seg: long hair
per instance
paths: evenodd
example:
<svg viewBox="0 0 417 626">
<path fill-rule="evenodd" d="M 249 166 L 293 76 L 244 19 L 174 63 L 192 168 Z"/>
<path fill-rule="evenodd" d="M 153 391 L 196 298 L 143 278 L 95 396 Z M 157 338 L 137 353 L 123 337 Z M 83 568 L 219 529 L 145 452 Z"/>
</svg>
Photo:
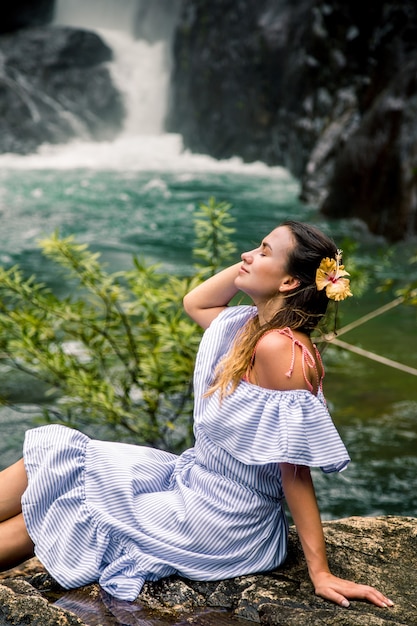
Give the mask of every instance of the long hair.
<svg viewBox="0 0 417 626">
<path fill-rule="evenodd" d="M 215 372 L 214 382 L 208 391 L 207 396 L 219 389 L 222 397 L 234 391 L 249 367 L 256 344 L 265 332 L 271 329 L 280 329 L 288 327 L 294 330 L 298 330 L 310 336 L 312 331 L 316 328 L 325 315 L 329 301 L 324 290 L 318 291 L 316 284 L 316 272 L 322 259 L 326 257 L 335 258 L 337 250 L 335 243 L 326 235 L 316 228 L 307 224 L 291 220 L 287 220 L 280 225 L 290 228 L 294 241 L 294 246 L 289 252 L 286 265 L 286 273 L 299 280 L 299 285 L 285 295 L 282 306 L 274 314 L 270 320 L 261 325 L 258 316 L 253 317 L 246 323 L 237 336 L 230 350 L 220 362 Z"/>
</svg>

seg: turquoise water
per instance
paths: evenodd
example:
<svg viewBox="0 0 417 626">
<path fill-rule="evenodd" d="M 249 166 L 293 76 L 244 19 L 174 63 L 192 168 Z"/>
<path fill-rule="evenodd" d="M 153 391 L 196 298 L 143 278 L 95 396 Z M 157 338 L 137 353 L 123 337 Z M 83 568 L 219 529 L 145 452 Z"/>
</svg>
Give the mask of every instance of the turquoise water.
<svg viewBox="0 0 417 626">
<path fill-rule="evenodd" d="M 413 268 L 407 264 L 413 246 L 398 246 L 391 257 L 384 243 L 369 236 L 359 223 L 325 221 L 314 211 L 298 202 L 298 184 L 285 170 L 260 164 L 246 165 L 235 159 L 223 162 L 183 152 L 177 136 L 162 136 L 120 141 L 112 144 L 74 144 L 65 147 L 45 148 L 38 154 L 27 157 L 0 156 L 0 211 L 2 218 L 0 237 L 0 258 L 3 265 L 18 263 L 29 273 L 35 274 L 58 290 L 67 289 L 56 269 L 40 255 L 36 240 L 57 230 L 64 236 L 71 234 L 100 252 L 110 271 L 129 267 L 133 255 L 143 256 L 148 262 L 158 262 L 171 272 L 192 274 L 193 214 L 198 205 L 212 196 L 232 203 L 236 232 L 233 238 L 239 251 L 250 248 L 281 221 L 289 217 L 315 223 L 332 235 L 341 246 L 346 237 L 358 243 L 354 259 L 368 270 L 371 281 L 377 281 L 387 273 L 403 274 L 405 266 L 409 275 Z M 318 497 L 324 518 L 382 514 L 415 515 L 417 510 L 414 483 L 417 466 L 417 378 L 332 346 L 326 350 L 324 358 L 327 371 L 325 389 L 332 415 L 351 453 L 352 463 L 342 475 L 328 476 L 315 472 Z M 417 308 L 401 306 L 343 336 L 343 340 L 417 368 Z M 19 410 L 3 409 L 0 413 L 3 437 L 0 443 L 0 465 L 4 466 L 19 457 L 24 430 L 31 425 L 33 415 L 39 413 L 36 403 L 41 400 L 42 390 L 22 379 L 3 377 L 3 388 L 18 406 Z M 393 294 L 376 294 L 369 287 L 364 297 L 351 299 L 340 307 L 342 326 L 393 298 Z"/>
<path fill-rule="evenodd" d="M 47 170 L 5 171 L 1 172 L 3 228 L 0 236 L 2 263 L 18 262 L 32 266 L 37 256 L 36 240 L 58 229 L 62 235 L 75 234 L 78 240 L 90 244 L 112 268 L 127 267 L 133 254 L 143 256 L 150 262 L 161 262 L 167 269 L 188 273 L 192 272 L 193 214 L 199 203 L 207 201 L 210 196 L 233 202 L 232 214 L 236 219 L 236 234 L 234 239 L 239 249 L 245 249 L 255 243 L 278 222 L 288 216 L 305 217 L 307 212 L 296 201 L 297 185 L 283 170 L 276 170 L 274 175 L 264 172 L 245 174 L 244 166 L 242 171 L 193 172 L 163 172 L 147 171 L 123 172 L 104 170 L 73 169 L 66 171 Z"/>
</svg>

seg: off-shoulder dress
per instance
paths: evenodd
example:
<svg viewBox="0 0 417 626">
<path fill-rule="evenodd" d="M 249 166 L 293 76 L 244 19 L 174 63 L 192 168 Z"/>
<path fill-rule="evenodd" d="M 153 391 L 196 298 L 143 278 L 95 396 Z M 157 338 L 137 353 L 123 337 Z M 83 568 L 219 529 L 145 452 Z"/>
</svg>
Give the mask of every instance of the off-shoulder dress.
<svg viewBox="0 0 417 626">
<path fill-rule="evenodd" d="M 286 557 L 288 528 L 284 508 L 279 462 L 286 462 L 322 468 L 325 472 L 341 471 L 350 459 L 330 416 L 321 390 L 316 396 L 306 389 L 285 391 L 269 390 L 242 380 L 235 392 L 220 402 L 217 393 L 204 398 L 217 362 L 226 353 L 239 330 L 256 311 L 252 306 L 227 307 L 204 333 L 196 359 L 194 383 L 195 400 L 194 419 L 195 446 L 178 455 L 148 447 L 96 440 L 59 424 L 30 429 L 25 436 L 24 458 L 29 484 L 22 498 L 22 508 L 27 529 L 35 545 L 35 553 L 54 578 L 65 588 L 72 588 L 96 581 L 111 595 L 124 600 L 135 600 L 146 580 L 155 580 L 173 574 L 200 580 L 217 580 L 277 568 Z"/>
</svg>

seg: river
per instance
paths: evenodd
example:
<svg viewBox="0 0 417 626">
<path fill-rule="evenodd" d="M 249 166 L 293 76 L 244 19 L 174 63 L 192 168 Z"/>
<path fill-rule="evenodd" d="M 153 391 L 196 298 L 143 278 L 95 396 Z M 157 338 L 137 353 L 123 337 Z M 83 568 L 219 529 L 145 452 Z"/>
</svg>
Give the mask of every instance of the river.
<svg viewBox="0 0 417 626">
<path fill-rule="evenodd" d="M 110 144 L 77 143 L 57 147 L 45 146 L 39 154 L 26 157 L 0 156 L 0 177 L 2 225 L 0 236 L 2 263 L 8 266 L 15 263 L 59 290 L 62 279 L 40 254 L 36 240 L 58 229 L 63 236 L 72 234 L 98 252 L 110 270 L 130 267 L 133 255 L 144 256 L 148 262 L 159 262 L 168 270 L 182 274 L 192 272 L 193 211 L 211 196 L 232 202 L 236 232 L 234 238 L 239 251 L 250 248 L 279 222 L 290 217 L 315 223 L 341 242 L 347 237 L 359 245 L 354 255 L 356 262 L 367 268 L 377 282 L 388 272 L 400 274 L 411 253 L 411 247 L 398 246 L 392 257 L 384 243 L 368 236 L 359 223 L 326 222 L 313 210 L 298 202 L 298 184 L 285 170 L 258 164 L 247 165 L 236 159 L 220 163 L 206 156 L 184 153 L 178 136 L 162 135 L 125 138 Z M 317 491 L 324 519 L 352 515 L 398 514 L 416 515 L 415 475 L 417 470 L 416 440 L 417 388 L 416 377 L 331 346 L 324 354 L 327 371 L 325 389 L 332 414 L 352 456 L 351 466 L 339 476 L 316 475 Z M 400 306 L 344 335 L 345 341 L 417 368 L 416 331 L 416 308 Z M 19 455 L 24 430 L 32 423 L 32 414 L 5 408 L 0 413 L 3 435 L 0 445 L 2 467 Z M 393 298 L 369 288 L 363 296 L 351 298 L 340 306 L 342 327 Z M 13 382 L 7 377 L 7 392 L 23 410 L 34 410 L 38 415 L 36 386 L 28 388 L 27 380 L 17 377 Z"/>
</svg>

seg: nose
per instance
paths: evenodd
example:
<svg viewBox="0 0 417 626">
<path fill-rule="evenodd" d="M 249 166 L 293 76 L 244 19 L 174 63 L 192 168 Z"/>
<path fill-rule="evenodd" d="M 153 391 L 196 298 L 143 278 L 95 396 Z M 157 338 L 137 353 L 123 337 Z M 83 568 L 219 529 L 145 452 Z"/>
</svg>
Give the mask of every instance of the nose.
<svg viewBox="0 0 417 626">
<path fill-rule="evenodd" d="M 251 263 L 252 262 L 254 257 L 255 249 L 253 250 L 244 252 L 241 254 L 241 258 L 244 262 L 249 263 Z"/>
</svg>

